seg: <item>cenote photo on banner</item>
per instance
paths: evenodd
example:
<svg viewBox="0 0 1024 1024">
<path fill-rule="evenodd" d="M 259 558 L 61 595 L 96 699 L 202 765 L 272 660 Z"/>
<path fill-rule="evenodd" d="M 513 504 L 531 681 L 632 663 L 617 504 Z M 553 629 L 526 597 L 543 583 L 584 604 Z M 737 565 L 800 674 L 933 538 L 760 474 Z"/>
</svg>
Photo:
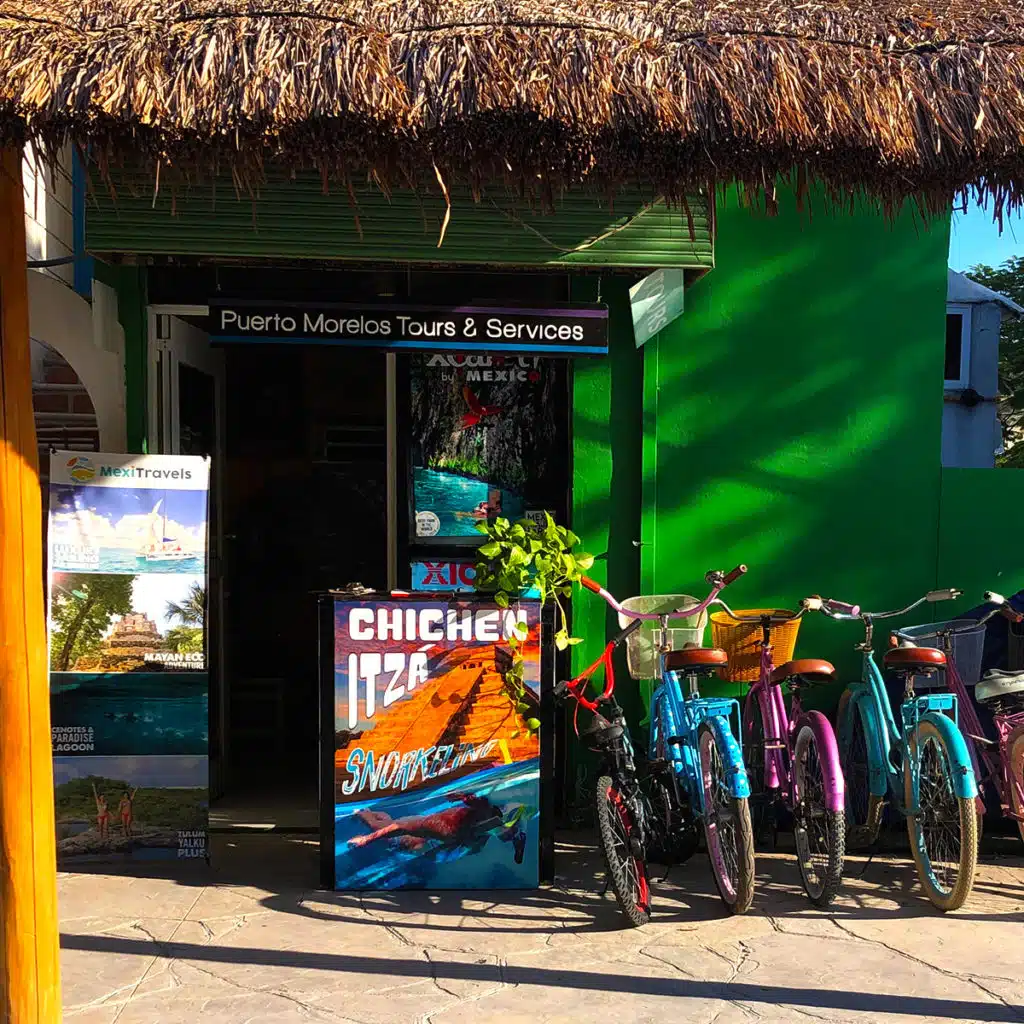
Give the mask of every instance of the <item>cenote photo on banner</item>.
<svg viewBox="0 0 1024 1024">
<path fill-rule="evenodd" d="M 208 683 L 204 673 L 132 673 L 128 675 L 100 673 L 56 673 L 51 673 L 51 725 L 54 753 L 58 755 L 84 754 L 103 755 L 202 755 L 208 751 Z"/>
<path fill-rule="evenodd" d="M 557 507 L 558 495 L 547 492 L 560 477 L 566 427 L 557 411 L 565 406 L 566 371 L 564 362 L 540 357 L 438 353 L 412 356 L 410 369 L 411 503 L 412 538 L 415 543 L 436 543 L 452 540 L 473 543 L 479 539 L 478 523 L 502 516 L 514 520 L 524 516 L 528 507 Z"/>
</svg>

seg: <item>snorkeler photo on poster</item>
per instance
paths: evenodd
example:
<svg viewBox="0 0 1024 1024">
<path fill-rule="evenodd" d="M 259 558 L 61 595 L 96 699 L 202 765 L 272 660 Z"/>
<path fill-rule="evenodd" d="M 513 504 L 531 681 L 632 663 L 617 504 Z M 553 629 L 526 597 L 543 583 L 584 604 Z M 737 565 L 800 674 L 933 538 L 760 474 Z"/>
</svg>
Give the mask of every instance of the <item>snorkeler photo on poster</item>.
<svg viewBox="0 0 1024 1024">
<path fill-rule="evenodd" d="M 540 824 L 540 742 L 527 723 L 540 713 L 541 631 L 539 603 L 524 600 L 517 609 L 503 609 L 484 599 L 429 600 L 425 594 L 405 600 L 336 601 L 333 607 L 334 647 L 334 883 L 336 889 L 456 888 L 460 889 L 531 888 L 538 884 Z M 510 636 L 523 656 L 525 693 L 515 700 L 502 672 L 511 662 Z"/>
<path fill-rule="evenodd" d="M 551 500 L 547 490 L 563 475 L 567 425 L 565 421 L 567 372 L 563 361 L 532 356 L 434 353 L 410 356 L 409 394 L 410 480 L 410 542 L 420 545 L 460 543 L 475 544 L 480 540 L 477 524 L 502 516 L 514 521 L 524 516 L 529 506 Z"/>
</svg>

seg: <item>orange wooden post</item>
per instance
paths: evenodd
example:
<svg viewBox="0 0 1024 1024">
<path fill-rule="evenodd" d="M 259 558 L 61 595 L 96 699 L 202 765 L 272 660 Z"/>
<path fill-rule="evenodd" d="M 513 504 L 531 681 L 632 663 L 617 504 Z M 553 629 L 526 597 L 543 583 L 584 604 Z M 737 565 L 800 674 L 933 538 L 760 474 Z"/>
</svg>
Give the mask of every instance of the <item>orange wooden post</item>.
<svg viewBox="0 0 1024 1024">
<path fill-rule="evenodd" d="M 61 1019 L 56 881 L 54 808 L 44 590 L 40 492 L 36 435 L 33 418 L 22 157 L 19 149 L 0 149 L 0 996 L 0 1019 L 7 1024 L 57 1024 Z"/>
</svg>

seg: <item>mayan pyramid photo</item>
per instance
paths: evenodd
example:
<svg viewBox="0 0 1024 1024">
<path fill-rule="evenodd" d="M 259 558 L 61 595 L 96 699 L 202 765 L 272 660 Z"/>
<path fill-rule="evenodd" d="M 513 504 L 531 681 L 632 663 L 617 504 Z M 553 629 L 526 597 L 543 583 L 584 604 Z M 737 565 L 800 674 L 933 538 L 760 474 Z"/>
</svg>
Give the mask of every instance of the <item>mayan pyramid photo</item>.
<svg viewBox="0 0 1024 1024">
<path fill-rule="evenodd" d="M 79 657 L 71 670 L 97 672 L 110 671 L 123 672 L 132 671 L 146 665 L 145 655 L 163 650 L 164 642 L 154 622 L 143 613 L 129 613 L 121 618 L 114 626 L 110 636 L 104 640 L 98 653 Z"/>
<path fill-rule="evenodd" d="M 372 752 L 376 764 L 392 750 L 403 754 L 423 748 L 470 744 L 480 749 L 491 740 L 498 741 L 485 759 L 467 763 L 461 771 L 439 776 L 446 779 L 495 764 L 505 763 L 506 756 L 517 761 L 539 756 L 539 741 L 530 735 L 505 690 L 503 677 L 495 668 L 495 650 L 491 647 L 466 647 L 444 652 L 428 680 L 384 713 L 378 711 L 372 728 L 341 746 L 336 752 L 336 772 L 344 769 L 350 747 L 359 747 L 367 753 Z M 410 790 L 425 784 L 418 774 Z M 534 698 L 527 689 L 527 701 Z"/>
</svg>

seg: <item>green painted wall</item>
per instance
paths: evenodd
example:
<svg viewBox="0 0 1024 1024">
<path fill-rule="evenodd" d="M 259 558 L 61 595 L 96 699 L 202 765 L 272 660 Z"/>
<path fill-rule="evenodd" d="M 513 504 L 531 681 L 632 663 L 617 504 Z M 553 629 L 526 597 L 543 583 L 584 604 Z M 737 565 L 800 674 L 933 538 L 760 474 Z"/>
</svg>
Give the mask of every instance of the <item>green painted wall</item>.
<svg viewBox="0 0 1024 1024">
<path fill-rule="evenodd" d="M 634 595 L 639 590 L 639 554 L 634 542 L 640 537 L 641 434 L 643 358 L 634 344 L 628 294 L 629 280 L 605 275 L 602 279 L 588 278 L 573 280 L 572 299 L 579 301 L 605 301 L 609 307 L 610 352 L 607 358 L 574 361 L 573 377 L 573 466 L 572 529 L 582 538 L 584 548 L 599 557 L 590 574 L 618 596 Z M 573 649 L 572 669 L 577 672 L 600 656 L 607 635 L 616 629 L 614 616 L 600 599 L 584 591 L 572 599 L 573 633 L 585 641 Z M 617 696 L 632 718 L 640 717 L 639 691 L 628 678 L 623 657 L 616 659 Z M 570 732 L 566 738 L 569 769 L 567 784 L 573 787 L 577 765 L 591 761 Z"/>
<path fill-rule="evenodd" d="M 715 269 L 687 291 L 687 313 L 645 346 L 643 522 L 643 587 L 646 592 L 703 594 L 703 572 L 746 562 L 751 571 L 725 595 L 733 607 L 792 606 L 812 592 L 878 607 L 898 606 L 935 585 L 939 538 L 940 444 L 948 218 L 928 226 L 906 213 L 891 225 L 872 212 L 830 216 L 819 201 L 813 220 L 796 210 L 793 196 L 783 196 L 776 219 L 740 207 L 732 193 L 719 206 Z M 797 653 L 832 659 L 845 680 L 859 668 L 856 625 L 834 624 L 817 615 L 804 624 Z"/>
<path fill-rule="evenodd" d="M 954 608 L 969 608 L 979 604 L 984 591 L 993 590 L 1008 596 L 1024 587 L 1024 535 L 1019 526 L 1021 511 L 1024 507 L 1024 469 L 944 469 L 942 475 L 939 534 L 938 585 L 955 587 L 964 591 L 964 597 Z M 945 617 L 949 607 L 940 605 L 935 608 L 938 617 Z"/>
<path fill-rule="evenodd" d="M 144 268 L 135 266 L 115 266 L 98 260 L 93 264 L 96 278 L 116 291 L 118 304 L 118 317 L 125 334 L 126 433 L 128 452 L 145 454 L 148 435 L 147 399 L 148 338 L 146 274 Z"/>
</svg>

